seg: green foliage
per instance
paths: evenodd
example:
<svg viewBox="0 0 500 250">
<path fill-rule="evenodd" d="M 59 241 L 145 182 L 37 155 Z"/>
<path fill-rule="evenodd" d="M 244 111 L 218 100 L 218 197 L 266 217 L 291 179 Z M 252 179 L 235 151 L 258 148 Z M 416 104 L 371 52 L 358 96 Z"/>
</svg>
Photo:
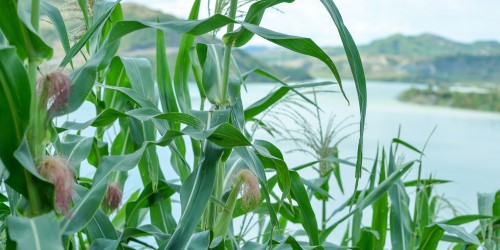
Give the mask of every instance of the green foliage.
<svg viewBox="0 0 500 250">
<path fill-rule="evenodd" d="M 339 72 L 333 60 L 311 39 L 283 34 L 258 26 L 267 9 L 292 0 L 263 0 L 253 2 L 242 21 L 234 20 L 237 8 L 252 1 L 218 0 L 216 14 L 199 21 L 201 1 L 195 0 L 188 21 L 164 16 L 148 18 L 151 14 L 139 8 L 127 14 L 140 20 L 123 20 L 124 14 L 120 2 L 80 0 L 69 4 L 70 11 L 79 17 L 68 21 L 64 8 L 35 0 L 31 1 L 31 23 L 27 21 L 16 0 L 8 0 L 0 12 L 0 27 L 5 46 L 0 47 L 0 122 L 5 130 L 0 133 L 0 168 L 7 173 L 0 197 L 0 247 L 24 249 L 115 249 L 146 248 L 173 249 L 248 249 L 252 248 L 335 249 L 342 248 L 330 242 L 332 232 L 341 228 L 347 220 L 350 226 L 340 244 L 349 247 L 383 249 L 389 232 L 393 249 L 435 249 L 440 241 L 453 240 L 458 245 L 474 245 L 497 246 L 499 194 L 479 195 L 479 215 L 463 216 L 444 221 L 435 221 L 433 185 L 446 182 L 432 179 L 403 182 L 403 177 L 419 160 L 397 162 L 394 145 L 402 145 L 420 157 L 423 152 L 400 138 L 392 140 L 388 155 L 382 150 L 380 163 L 378 151 L 371 172 L 363 167 L 363 134 L 367 103 L 366 82 L 359 52 L 334 3 L 330 0 L 322 0 L 340 35 L 356 85 L 360 116 L 359 123 L 336 122 L 332 115 L 324 129 L 316 96 L 319 88 L 331 89 L 331 81 L 290 84 L 255 62 L 242 75 L 238 59 L 242 54 L 231 48 L 244 45 L 256 35 L 291 51 L 308 56 L 325 66 L 345 97 Z M 276 137 L 282 137 L 297 144 L 311 162 L 290 168 L 283 154 L 271 141 L 259 140 L 249 128 L 249 123 L 256 123 Z M 44 72 L 53 51 L 39 35 L 40 12 L 47 16 L 57 33 L 64 50 L 64 58 L 56 60 L 62 69 L 57 73 Z M 279 88 L 252 104 L 243 106 L 241 87 L 251 81 L 250 74 L 262 76 L 279 84 Z M 142 31 L 152 32 L 142 42 L 155 44 L 155 63 L 145 58 L 119 56 L 120 49 L 128 46 L 127 35 L 138 35 Z M 354 194 L 334 208 L 326 205 L 333 200 L 330 181 L 334 179 L 343 194 L 345 183 L 340 168 L 353 167 L 356 183 Z M 340 158 L 340 141 L 360 132 L 356 163 Z M 76 111 L 81 112 L 84 101 L 95 111 L 87 121 L 65 121 L 63 115 Z M 190 79 L 195 79 L 201 104 L 199 109 L 193 108 L 191 97 L 198 97 L 189 91 Z M 71 197 L 69 212 L 56 210 L 61 192 Z M 372 206 L 374 213 L 371 226 L 362 225 L 363 212 Z M 408 189 L 417 187 L 414 214 L 410 212 Z M 278 116 L 290 119 L 304 130 L 300 132 L 287 128 Z M 307 242 L 286 227 L 292 223 L 299 225 L 307 237 Z M 177 57 L 172 68 L 166 46 L 175 43 Z M 458 225 L 480 221 L 477 231 L 468 232 Z M 279 104 L 289 109 L 276 112 L 274 123 L 265 119 Z M 363 169 L 370 173 L 365 189 L 358 185 Z M 302 172 L 318 169 L 319 178 L 305 179 Z M 207 38 L 228 26 L 222 41 Z M 49 112 L 53 103 L 63 104 L 56 114 Z M 131 196 L 125 188 L 131 181 L 136 189 Z M 70 34 L 67 27 L 78 27 L 80 34 Z M 342 134 L 355 123 L 360 130 Z M 251 230 L 258 231 L 258 238 L 248 237 Z M 70 70 L 71 84 L 66 81 L 65 72 Z M 165 151 L 170 155 L 170 162 L 163 162 Z M 47 165 L 47 157 L 60 159 Z M 322 203 L 322 209 L 315 209 L 316 202 Z M 71 175 L 58 171 L 72 169 Z M 312 115 L 317 120 L 309 120 L 305 115 Z M 43 81 L 36 80 L 43 73 Z M 222 14 L 229 8 L 229 15 Z M 245 173 L 243 177 L 234 174 Z"/>
<path fill-rule="evenodd" d="M 489 88 L 479 89 L 479 92 L 466 93 L 446 88 L 440 88 L 435 90 L 431 88 L 429 89 L 423 89 L 411 88 L 401 93 L 398 97 L 399 100 L 406 102 L 428 105 L 442 106 L 476 110 L 500 112 L 500 104 L 498 100 L 500 99 L 500 91 L 495 88 Z"/>
<path fill-rule="evenodd" d="M 9 230 L 9 235 L 16 243 L 18 249 L 34 249 L 38 250 L 47 249 L 63 249 L 61 234 L 59 230 L 57 218 L 55 214 L 52 212 L 44 215 L 32 218 L 27 218 L 12 216 L 7 219 Z"/>
</svg>

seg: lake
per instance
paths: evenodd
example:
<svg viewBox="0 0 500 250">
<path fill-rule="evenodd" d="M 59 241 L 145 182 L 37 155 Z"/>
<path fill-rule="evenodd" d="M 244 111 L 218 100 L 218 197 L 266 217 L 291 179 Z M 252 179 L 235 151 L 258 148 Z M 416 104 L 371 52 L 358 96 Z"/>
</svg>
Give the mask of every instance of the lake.
<svg viewBox="0 0 500 250">
<path fill-rule="evenodd" d="M 477 212 L 476 198 L 477 192 L 494 192 L 500 188 L 500 114 L 432 106 L 422 106 L 399 102 L 396 97 L 399 93 L 415 85 L 402 83 L 388 82 L 369 82 L 367 86 L 368 90 L 368 104 L 364 145 L 364 156 L 373 159 L 376 152 L 377 145 L 385 146 L 388 151 L 391 139 L 397 136 L 399 126 L 401 126 L 401 138 L 418 148 L 422 148 L 433 129 L 437 126 L 434 134 L 430 139 L 423 158 L 423 177 L 428 177 L 431 173 L 434 178 L 450 180 L 454 182 L 439 186 L 437 190 L 439 194 L 443 194 L 452 200 L 458 199 L 457 205 L 466 212 L 471 213 Z M 351 103 L 349 107 L 341 94 L 326 94 L 318 96 L 319 105 L 323 110 L 325 121 L 331 112 L 340 118 L 354 115 L 353 121 L 359 119 L 356 92 L 353 81 L 346 81 L 343 85 Z M 339 146 L 340 158 L 354 157 L 356 153 L 357 135 L 351 137 Z M 262 84 L 248 85 L 249 93 L 258 93 L 259 97 L 249 94 L 244 94 L 245 103 L 252 103 L 273 87 Z M 294 166 L 304 162 L 304 157 L 296 153 L 284 155 L 289 166 Z M 416 159 L 417 155 L 404 150 L 406 160 Z M 353 169 L 345 168 L 343 172 L 347 178 L 353 176 Z M 256 139 L 260 136 L 268 140 L 273 139 L 265 133 L 258 133 Z M 290 148 L 290 143 L 277 143 L 283 149 Z M 371 167 L 372 160 L 365 160 L 364 167 Z M 416 176 L 416 167 L 410 172 L 410 177 Z M 348 182 L 349 178 L 344 180 L 346 186 L 354 184 Z"/>
<path fill-rule="evenodd" d="M 364 149 L 365 160 L 364 167 L 371 168 L 377 145 L 384 146 L 388 150 L 392 138 L 396 137 L 400 126 L 402 139 L 421 149 L 435 126 L 437 127 L 425 151 L 423 166 L 422 177 L 427 177 L 432 174 L 433 178 L 446 179 L 454 182 L 438 186 L 436 190 L 438 195 L 444 195 L 463 213 L 477 213 L 476 196 L 478 192 L 494 192 L 500 188 L 500 114 L 447 108 L 443 107 L 420 106 L 401 102 L 396 99 L 397 95 L 406 89 L 418 85 L 413 84 L 390 82 L 368 82 L 368 105 Z M 323 120 L 327 120 L 331 113 L 336 114 L 339 119 L 349 116 L 355 116 L 351 119 L 356 122 L 359 118 L 355 87 L 353 81 L 345 81 L 344 87 L 351 102 L 350 107 L 340 93 L 333 93 L 318 95 L 318 102 L 323 111 Z M 243 103 L 247 106 L 265 95 L 276 86 L 269 84 L 256 84 L 247 84 L 248 93 L 243 93 Z M 302 154 L 285 152 L 296 147 L 289 142 L 275 142 L 285 154 L 285 160 L 290 168 L 311 160 Z M 357 134 L 339 145 L 340 158 L 350 158 L 353 162 L 357 145 Z M 343 180 L 347 195 L 351 194 L 354 184 L 354 168 L 342 167 Z M 124 195 L 129 195 L 142 186 L 137 170 L 133 170 L 126 186 Z M 168 179 L 177 178 L 169 166 L 169 154 L 167 149 L 159 149 L 162 168 Z M 336 184 L 332 184 L 334 200 L 328 203 L 328 207 L 331 212 L 347 199 L 336 188 Z M 69 116 L 70 120 L 84 121 L 92 117 L 93 112 L 77 112 Z M 274 142 L 277 141 L 263 131 L 256 132 L 255 138 Z M 418 155 L 401 147 L 399 152 L 403 152 L 406 160 L 416 159 Z M 301 177 L 312 178 L 318 176 L 314 170 L 301 171 Z M 418 170 L 414 166 L 406 180 L 414 179 Z M 200 99 L 193 99 L 193 106 L 198 107 Z M 81 109 L 89 111 L 90 105 L 84 105 Z M 91 175 L 94 170 L 87 168 L 86 174 Z M 191 93 L 197 93 L 194 84 L 191 88 Z M 329 89 L 338 90 L 338 86 L 330 86 Z M 367 173 L 365 172 L 362 180 L 366 182 Z M 174 216 L 179 216 L 180 209 L 176 210 Z M 334 235 L 340 237 L 341 233 L 336 231 Z M 298 127 L 290 123 L 291 129 Z M 444 211 L 443 215 L 449 215 L 449 211 Z M 370 217 L 368 212 L 365 218 Z"/>
</svg>

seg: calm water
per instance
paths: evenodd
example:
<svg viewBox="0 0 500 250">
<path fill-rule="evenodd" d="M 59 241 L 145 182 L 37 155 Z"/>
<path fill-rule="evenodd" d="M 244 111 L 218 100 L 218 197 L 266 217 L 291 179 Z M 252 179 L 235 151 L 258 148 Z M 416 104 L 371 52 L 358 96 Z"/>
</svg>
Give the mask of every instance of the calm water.
<svg viewBox="0 0 500 250">
<path fill-rule="evenodd" d="M 500 189 L 500 114 L 447 108 L 415 105 L 400 102 L 396 98 L 398 94 L 414 85 L 400 83 L 370 82 L 368 86 L 368 105 L 364 149 L 364 156 L 371 159 L 364 160 L 364 167 L 371 168 L 377 145 L 389 148 L 391 139 L 396 137 L 400 126 L 402 139 L 421 149 L 434 128 L 436 129 L 427 146 L 423 160 L 422 176 L 450 180 L 454 182 L 438 186 L 435 194 L 443 195 L 452 202 L 461 213 L 477 213 L 477 204 L 476 197 L 478 192 L 493 192 Z M 349 107 L 340 94 L 327 94 L 319 96 L 318 101 L 323 111 L 325 121 L 331 112 L 341 118 L 354 115 L 353 120 L 359 120 L 356 92 L 353 82 L 346 82 L 344 87 L 352 104 Z M 339 145 L 340 158 L 354 157 L 357 149 L 357 136 L 353 136 Z M 249 104 L 258 99 L 253 93 L 257 93 L 261 96 L 273 87 L 261 84 L 248 86 L 249 94 L 244 95 L 245 102 Z M 342 170 L 344 186 L 347 194 L 351 194 L 354 184 L 354 169 L 345 166 Z M 290 168 L 308 161 L 304 155 L 296 153 L 285 154 L 285 158 Z M 347 199 L 337 190 L 333 190 L 335 200 L 328 202 L 328 211 L 332 211 Z M 344 231 L 342 226 L 329 237 L 333 242 L 338 242 Z M 399 148 L 406 160 L 417 159 L 416 153 Z M 317 172 L 310 170 L 301 172 L 301 176 L 308 178 L 317 177 Z M 363 218 L 365 225 L 370 225 L 371 211 L 367 209 Z M 414 167 L 405 180 L 415 180 L 418 168 Z M 286 142 L 276 144 L 284 151 L 295 147 Z M 444 209 L 440 214 L 442 219 L 451 217 L 451 211 Z M 259 133 L 255 136 L 273 141 L 266 133 Z M 313 207 L 320 208 L 322 204 L 313 202 Z M 468 225 L 467 229 L 471 230 L 474 225 Z M 364 173 L 365 184 L 368 173 Z M 329 187 L 336 189 L 336 183 Z M 316 211 L 319 220 L 320 210 Z M 293 123 L 288 123 L 294 129 Z M 295 229 L 301 229 L 299 224 Z M 412 190 L 408 191 L 413 196 Z M 413 212 L 413 204 L 410 205 Z M 445 249 L 445 245 L 439 246 Z"/>
<path fill-rule="evenodd" d="M 369 82 L 368 87 L 368 105 L 364 148 L 365 157 L 373 158 L 376 152 L 377 145 L 389 147 L 391 139 L 397 136 L 399 126 L 401 126 L 401 138 L 418 148 L 422 148 L 434 127 L 438 127 L 429 142 L 423 160 L 423 177 L 431 174 L 435 178 L 451 180 L 454 182 L 440 186 L 437 191 L 451 199 L 457 199 L 463 202 L 464 212 L 476 212 L 476 196 L 478 192 L 491 192 L 500 189 L 500 114 L 438 107 L 424 106 L 402 103 L 396 99 L 397 94 L 412 86 L 408 84 L 379 82 Z M 340 94 L 327 94 L 319 96 L 318 102 L 324 112 L 324 116 L 326 120 L 331 112 L 340 118 L 354 115 L 353 121 L 359 119 L 356 94 L 353 82 L 346 82 L 344 87 L 351 102 L 349 107 Z M 351 157 L 355 156 L 358 137 L 354 136 L 340 145 L 340 151 L 341 157 Z M 303 162 L 304 157 L 295 153 L 284 156 L 290 167 Z M 272 88 L 266 85 L 248 85 L 249 93 L 263 93 Z M 417 157 L 413 152 L 404 151 L 405 159 L 410 160 Z M 347 178 L 353 175 L 352 169 L 346 168 L 343 172 Z M 282 149 L 290 148 L 289 143 L 278 143 Z M 246 94 L 243 98 L 258 99 L 252 94 Z M 371 160 L 366 160 L 364 166 L 371 167 Z M 263 133 L 259 135 L 269 140 L 272 138 Z M 416 167 L 410 175 L 410 179 L 416 172 Z M 346 187 L 351 184 L 346 180 Z"/>
<path fill-rule="evenodd" d="M 423 178 L 432 174 L 433 178 L 452 180 L 452 183 L 439 186 L 436 193 L 445 195 L 464 213 L 477 213 L 476 196 L 478 192 L 494 192 L 500 188 L 500 114 L 436 107 L 420 106 L 398 102 L 396 95 L 413 85 L 409 84 L 377 82 L 369 82 L 368 87 L 368 105 L 364 151 L 367 158 L 363 164 L 370 169 L 377 145 L 389 147 L 391 139 L 397 136 L 398 126 L 402 127 L 401 138 L 421 149 L 433 128 L 437 128 L 428 145 L 423 160 Z M 324 121 L 332 113 L 341 118 L 353 115 L 353 122 L 359 119 L 356 94 L 353 82 L 348 81 L 343 84 L 351 103 L 350 107 L 339 93 L 331 93 L 318 96 L 318 102 L 323 111 Z M 267 84 L 251 84 L 247 86 L 249 92 L 243 94 L 244 105 L 247 106 L 266 95 L 275 86 Z M 358 136 L 353 136 L 339 146 L 341 158 L 355 157 Z M 158 149 L 164 173 L 172 179 L 177 178 L 169 166 L 169 152 L 165 149 Z M 354 169 L 346 166 L 342 171 L 346 193 L 350 193 L 354 185 Z M 129 194 L 141 187 L 138 171 L 134 170 L 126 184 L 125 195 Z M 284 155 L 289 168 L 311 160 L 298 153 L 289 153 Z M 283 152 L 295 148 L 291 143 L 278 142 L 264 132 L 257 132 L 254 138 L 269 140 L 281 148 Z M 68 118 L 71 120 L 84 121 L 91 118 L 93 114 L 86 104 L 82 109 L 90 112 L 78 112 Z M 346 199 L 335 189 L 332 195 L 336 198 L 328 204 L 329 211 L 333 210 Z M 401 150 L 406 160 L 416 159 L 417 155 L 409 151 Z M 304 178 L 313 178 L 317 176 L 316 172 L 309 170 L 300 173 Z M 410 180 L 417 176 L 415 167 L 406 178 Z M 193 107 L 199 106 L 199 100 L 193 100 Z M 89 168 L 83 173 L 91 175 L 93 170 Z M 197 93 L 192 85 L 191 93 Z M 329 88 L 338 90 L 337 85 Z M 176 209 L 177 217 L 181 209 Z M 343 232 L 333 233 L 339 236 Z M 292 129 L 297 127 L 290 123 Z M 364 173 L 364 181 L 368 174 Z M 320 207 L 318 203 L 313 206 Z M 337 185 L 331 185 L 334 189 Z"/>
</svg>

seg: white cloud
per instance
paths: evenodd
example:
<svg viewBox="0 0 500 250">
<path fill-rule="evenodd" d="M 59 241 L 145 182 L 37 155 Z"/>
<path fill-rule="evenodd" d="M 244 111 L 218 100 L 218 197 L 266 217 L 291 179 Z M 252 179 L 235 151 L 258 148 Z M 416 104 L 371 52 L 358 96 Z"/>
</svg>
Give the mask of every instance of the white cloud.
<svg viewBox="0 0 500 250">
<path fill-rule="evenodd" d="M 500 16 L 497 12 L 500 8 L 500 0 L 484 0 L 480 1 L 466 0 L 375 0 L 339 0 L 335 2 L 343 16 L 344 21 L 358 44 L 362 44 L 397 33 L 409 34 L 434 33 L 456 40 L 466 42 L 478 40 L 500 40 L 500 34 L 495 27 L 500 23 Z M 284 3 L 277 6 L 280 11 L 269 10 L 264 17 L 262 26 L 284 33 L 314 38 L 319 45 L 339 45 L 340 41 L 329 15 L 323 7 L 319 0 L 296 0 L 293 4 Z M 125 0 L 131 2 L 137 2 L 184 18 L 188 16 L 193 1 L 183 0 L 152 0 L 148 1 L 134 0 Z M 269 44 L 262 39 L 255 39 L 251 44 Z M 206 0 L 202 4 L 202 17 L 206 17 Z"/>
</svg>

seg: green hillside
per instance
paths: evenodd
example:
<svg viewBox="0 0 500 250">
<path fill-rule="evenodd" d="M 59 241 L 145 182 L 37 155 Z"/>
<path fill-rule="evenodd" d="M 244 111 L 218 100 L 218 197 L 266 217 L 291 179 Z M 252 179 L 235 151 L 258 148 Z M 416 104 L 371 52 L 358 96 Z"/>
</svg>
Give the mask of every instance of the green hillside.
<svg viewBox="0 0 500 250">
<path fill-rule="evenodd" d="M 414 56 L 418 57 L 425 56 L 430 56 L 434 57 L 438 56 L 461 55 L 483 55 L 500 54 L 500 44 L 496 42 L 479 42 L 468 44 L 455 42 L 442 37 L 431 34 L 424 34 L 416 36 L 405 36 L 400 34 L 396 34 L 387 38 L 375 41 L 368 45 L 360 46 L 360 51 L 366 55 L 373 55 L 386 54 L 395 55 Z"/>
<path fill-rule="evenodd" d="M 471 43 L 461 43 L 452 41 L 445 38 L 430 34 L 424 34 L 416 36 L 406 36 L 398 34 L 359 47 L 368 80 L 402 81 L 432 83 L 438 84 L 457 83 L 477 84 L 486 83 L 500 83 L 500 74 L 498 70 L 500 63 L 500 43 L 493 41 L 482 41 Z M 328 70 L 324 66 L 312 59 L 276 48 L 265 48 L 248 48 L 256 56 L 261 57 L 270 64 L 280 66 L 303 68 L 316 77 L 328 77 Z M 334 47 L 324 49 L 333 59 L 344 77 L 350 77 L 349 65 L 342 49 Z"/>
</svg>

